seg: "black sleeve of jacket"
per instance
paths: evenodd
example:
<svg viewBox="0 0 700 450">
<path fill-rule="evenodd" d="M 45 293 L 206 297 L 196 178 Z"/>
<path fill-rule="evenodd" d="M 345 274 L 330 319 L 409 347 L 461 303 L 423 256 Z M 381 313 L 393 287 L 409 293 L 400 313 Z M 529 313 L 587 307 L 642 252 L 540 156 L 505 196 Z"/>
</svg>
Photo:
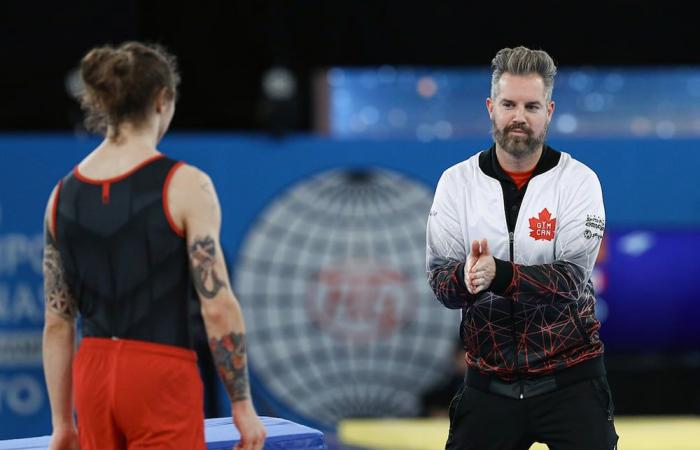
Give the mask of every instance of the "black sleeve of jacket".
<svg viewBox="0 0 700 450">
<path fill-rule="evenodd" d="M 510 262 L 496 259 L 496 274 L 490 290 L 498 295 L 513 297 L 515 301 L 523 294 L 537 294 L 537 299 L 542 302 L 567 302 L 579 299 L 588 280 L 587 272 L 581 267 L 565 261 L 555 261 L 554 263 L 538 265 L 524 265 L 514 264 Z"/>
<path fill-rule="evenodd" d="M 428 280 L 431 287 L 438 301 L 448 308 L 453 309 L 458 309 L 464 307 L 469 302 L 474 300 L 474 296 L 468 292 L 464 278 L 464 263 L 457 261 L 449 261 L 441 265 L 432 268 L 429 273 Z"/>
</svg>

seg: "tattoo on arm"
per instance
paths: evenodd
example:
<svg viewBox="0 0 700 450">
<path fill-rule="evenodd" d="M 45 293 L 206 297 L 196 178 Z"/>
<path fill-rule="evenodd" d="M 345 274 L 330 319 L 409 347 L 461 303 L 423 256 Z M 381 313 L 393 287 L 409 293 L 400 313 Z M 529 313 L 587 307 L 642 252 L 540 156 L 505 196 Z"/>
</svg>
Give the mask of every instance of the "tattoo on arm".
<svg viewBox="0 0 700 450">
<path fill-rule="evenodd" d="M 223 382 L 232 402 L 248 399 L 250 397 L 248 375 L 246 365 L 245 336 L 243 333 L 233 333 L 233 332 L 220 338 L 211 338 L 209 342 L 214 361 L 218 369 Z"/>
<path fill-rule="evenodd" d="M 67 320 L 72 321 L 77 314 L 77 306 L 76 301 L 70 290 L 66 280 L 60 254 L 58 250 L 53 242 L 47 241 L 45 248 L 43 263 L 44 285 L 46 308 Z"/>
<path fill-rule="evenodd" d="M 226 287 L 226 285 L 219 277 L 215 269 L 216 257 L 216 244 L 214 240 L 210 235 L 203 237 L 195 237 L 189 249 L 192 268 L 192 274 L 195 287 L 197 291 L 203 298 L 212 299 L 217 295 L 221 288 Z"/>
</svg>

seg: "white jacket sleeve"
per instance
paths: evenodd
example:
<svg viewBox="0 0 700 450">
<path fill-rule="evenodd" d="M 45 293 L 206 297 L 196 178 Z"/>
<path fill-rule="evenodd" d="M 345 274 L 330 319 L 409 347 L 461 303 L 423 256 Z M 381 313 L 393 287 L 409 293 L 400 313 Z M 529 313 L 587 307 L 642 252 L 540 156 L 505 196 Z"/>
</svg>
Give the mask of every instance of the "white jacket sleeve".
<svg viewBox="0 0 700 450">
<path fill-rule="evenodd" d="M 459 218 L 459 187 L 450 182 L 449 172 L 445 172 L 441 177 L 437 186 L 432 206 L 428 217 L 426 239 L 427 246 L 426 257 L 426 266 L 429 283 L 438 300 L 448 308 L 459 308 L 464 307 L 471 296 L 465 286 L 463 270 L 467 255 Z"/>
</svg>

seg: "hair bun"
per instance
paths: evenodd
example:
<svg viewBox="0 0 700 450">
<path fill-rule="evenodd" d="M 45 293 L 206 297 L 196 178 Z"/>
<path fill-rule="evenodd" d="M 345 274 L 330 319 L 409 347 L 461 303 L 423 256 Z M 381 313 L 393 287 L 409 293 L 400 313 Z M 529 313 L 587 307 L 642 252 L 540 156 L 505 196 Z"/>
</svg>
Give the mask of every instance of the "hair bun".
<svg viewBox="0 0 700 450">
<path fill-rule="evenodd" d="M 133 68 L 133 58 L 129 51 L 122 50 L 115 50 L 110 57 L 108 64 L 111 64 L 112 68 L 113 74 L 118 77 L 123 77 L 128 76 Z"/>
<path fill-rule="evenodd" d="M 92 50 L 82 59 L 80 67 L 81 75 L 85 84 L 90 87 L 97 88 L 104 80 L 104 69 L 110 59 L 111 60 L 116 52 L 112 47 L 100 47 Z"/>
<path fill-rule="evenodd" d="M 146 118 L 152 109 L 156 96 L 165 89 L 170 99 L 174 99 L 179 80 L 175 58 L 157 45 L 147 45 L 137 42 L 126 42 L 119 47 L 103 46 L 90 50 L 81 61 L 80 71 L 85 87 L 81 97 L 82 106 L 87 111 L 86 124 L 89 130 L 104 131 L 110 125 L 117 129 L 122 122 L 129 120 L 137 124 Z"/>
</svg>

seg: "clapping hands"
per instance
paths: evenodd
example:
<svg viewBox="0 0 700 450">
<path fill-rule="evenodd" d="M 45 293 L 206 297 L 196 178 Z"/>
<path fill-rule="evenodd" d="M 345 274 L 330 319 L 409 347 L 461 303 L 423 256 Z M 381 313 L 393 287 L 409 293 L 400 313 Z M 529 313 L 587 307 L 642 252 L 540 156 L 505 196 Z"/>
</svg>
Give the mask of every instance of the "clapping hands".
<svg viewBox="0 0 700 450">
<path fill-rule="evenodd" d="M 465 283 L 469 292 L 474 295 L 484 291 L 489 288 L 495 276 L 496 270 L 495 261 L 489 250 L 487 240 L 484 239 L 480 241 L 474 240 L 471 245 L 471 250 L 464 268 L 464 277 Z"/>
</svg>

